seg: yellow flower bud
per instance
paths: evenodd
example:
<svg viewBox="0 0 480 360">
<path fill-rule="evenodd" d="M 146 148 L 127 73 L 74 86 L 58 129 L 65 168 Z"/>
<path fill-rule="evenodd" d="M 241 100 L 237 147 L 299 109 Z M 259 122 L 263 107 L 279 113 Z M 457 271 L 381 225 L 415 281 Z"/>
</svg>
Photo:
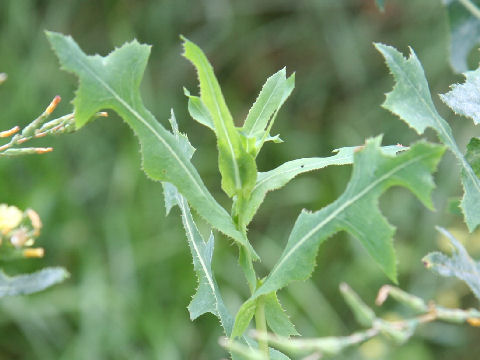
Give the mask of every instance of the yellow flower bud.
<svg viewBox="0 0 480 360">
<path fill-rule="evenodd" d="M 17 207 L 13 206 L 9 206 L 5 204 L 0 204 L 0 233 L 6 234 L 19 225 L 23 217 L 23 213 Z"/>
</svg>

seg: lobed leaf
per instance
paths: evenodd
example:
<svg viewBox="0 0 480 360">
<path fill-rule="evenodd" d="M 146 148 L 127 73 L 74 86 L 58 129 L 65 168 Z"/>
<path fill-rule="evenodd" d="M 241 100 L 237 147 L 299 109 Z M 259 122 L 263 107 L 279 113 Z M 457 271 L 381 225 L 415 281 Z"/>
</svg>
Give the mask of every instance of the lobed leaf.
<svg viewBox="0 0 480 360">
<path fill-rule="evenodd" d="M 87 56 L 70 36 L 65 36 L 59 33 L 47 32 L 47 36 L 60 61 L 63 69 L 76 75 L 79 79 L 79 86 L 74 101 L 76 125 L 80 127 L 86 124 L 96 112 L 102 109 L 113 109 L 133 130 L 139 139 L 141 146 L 143 171 L 154 180 L 170 182 L 176 187 L 194 209 L 213 226 L 234 239 L 256 257 L 253 249 L 244 235 L 237 230 L 230 216 L 216 201 L 206 188 L 198 173 L 176 141 L 174 136 L 164 128 L 144 106 L 139 89 L 140 84 L 150 52 L 150 46 L 140 44 L 135 40 L 115 50 L 107 56 Z"/>
<path fill-rule="evenodd" d="M 213 71 L 212 67 L 202 50 L 192 42 L 183 37 L 184 56 L 193 64 L 197 71 L 200 85 L 200 98 L 208 111 L 213 122 L 217 139 L 217 143 L 219 154 L 219 169 L 222 176 L 222 188 L 228 196 L 233 197 L 236 195 L 248 196 L 255 183 L 257 174 L 255 159 L 246 149 L 243 145 L 241 135 L 234 125 L 233 120 Z"/>
<path fill-rule="evenodd" d="M 477 7 L 480 6 L 480 0 L 470 0 L 466 1 L 458 0 L 443 0 L 447 12 L 450 31 L 450 64 L 454 71 L 458 73 L 464 72 L 468 70 L 467 57 L 472 50 L 480 41 L 480 14 Z"/>
<path fill-rule="evenodd" d="M 392 239 L 394 228 L 385 220 L 378 207 L 378 200 L 381 194 L 389 188 L 396 185 L 405 187 L 415 194 L 425 206 L 432 209 L 430 194 L 434 186 L 431 174 L 435 169 L 444 151 L 443 147 L 423 142 L 417 143 L 408 150 L 394 157 L 384 154 L 379 147 L 382 138 L 378 137 L 367 141 L 365 148 L 355 154 L 353 173 L 345 191 L 335 202 L 316 212 L 303 211 L 297 219 L 281 257 L 263 283 L 241 307 L 237 314 L 232 336 L 239 336 L 244 332 L 250 321 L 259 296 L 278 291 L 292 281 L 307 279 L 314 269 L 316 253 L 320 244 L 336 232 L 346 231 L 359 240 L 370 255 L 391 280 L 396 281 L 396 263 Z"/>
<path fill-rule="evenodd" d="M 480 224 L 480 180 L 475 174 L 471 166 L 465 158 L 456 143 L 449 125 L 438 113 L 432 101 L 427 81 L 421 64 L 412 49 L 409 58 L 405 59 L 402 54 L 393 47 L 377 43 L 375 45 L 384 57 L 396 81 L 394 89 L 386 95 L 386 99 L 382 106 L 397 115 L 420 134 L 424 132 L 425 128 L 430 127 L 436 131 L 441 142 L 447 146 L 458 159 L 462 167 L 462 181 L 464 189 L 464 195 L 461 202 L 461 206 L 467 226 L 471 232 Z"/>
<path fill-rule="evenodd" d="M 344 147 L 333 151 L 337 153 L 332 156 L 324 158 L 306 158 L 289 161 L 270 171 L 266 172 L 259 172 L 256 183 L 248 200 L 247 200 L 243 210 L 245 217 L 246 225 L 248 225 L 262 203 L 267 193 L 280 188 L 284 186 L 298 175 L 315 170 L 321 169 L 331 165 L 343 165 L 352 163 L 355 150 L 360 147 Z M 400 145 L 394 145 L 392 146 L 385 146 L 381 148 L 385 153 L 394 155 L 399 151 L 405 150 L 407 148 Z"/>
<path fill-rule="evenodd" d="M 459 241 L 451 234 L 443 228 L 437 227 L 438 231 L 448 238 L 453 249 L 451 258 L 439 252 L 432 252 L 425 256 L 422 260 L 426 267 L 442 276 L 449 277 L 455 277 L 465 282 L 470 288 L 477 298 L 480 300 L 480 263 L 473 260 Z"/>
<path fill-rule="evenodd" d="M 451 86 L 451 90 L 447 93 L 440 96 L 444 103 L 446 103 L 455 113 L 472 118 L 475 124 L 479 124 L 480 120 L 480 67 L 477 70 L 464 73 L 466 81 L 462 84 L 455 84 Z"/>
<path fill-rule="evenodd" d="M 45 268 L 36 272 L 29 274 L 16 275 L 11 277 L 7 275 L 0 269 L 0 298 L 6 296 L 12 296 L 29 294 L 41 291 L 47 288 L 63 281 L 69 277 L 69 273 L 64 268 L 58 267 L 52 267 L 48 268 Z"/>
</svg>

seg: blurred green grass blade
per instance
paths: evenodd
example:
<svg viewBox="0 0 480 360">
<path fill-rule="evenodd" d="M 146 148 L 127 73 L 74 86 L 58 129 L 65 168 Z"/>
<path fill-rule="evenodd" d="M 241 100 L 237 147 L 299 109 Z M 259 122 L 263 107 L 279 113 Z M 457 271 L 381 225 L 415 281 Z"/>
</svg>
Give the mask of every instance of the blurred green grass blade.
<svg viewBox="0 0 480 360">
<path fill-rule="evenodd" d="M 480 41 L 480 21 L 478 8 L 480 5 L 480 0 L 443 0 L 447 12 L 450 31 L 450 62 L 451 66 L 455 72 L 460 73 L 464 72 L 468 70 L 467 57 L 472 50 Z"/>
<path fill-rule="evenodd" d="M 433 103 L 427 81 L 421 64 L 411 48 L 410 56 L 407 60 L 400 52 L 393 47 L 377 43 L 375 45 L 384 58 L 396 81 L 395 85 L 392 91 L 386 95 L 386 99 L 382 106 L 398 116 L 410 126 L 416 130 L 421 135 L 428 126 L 436 131 L 441 142 L 447 146 L 458 159 L 462 167 L 462 181 L 464 189 L 464 195 L 462 199 L 461 206 L 467 226 L 471 233 L 480 223 L 480 181 L 458 147 L 453 136 L 450 126 L 438 113 Z"/>
<path fill-rule="evenodd" d="M 320 210 L 312 213 L 304 210 L 297 219 L 281 257 L 263 283 L 238 311 L 232 336 L 239 336 L 244 332 L 251 319 L 252 311 L 259 296 L 275 292 L 296 280 L 305 280 L 310 276 L 315 266 L 315 259 L 319 245 L 329 237 L 339 231 L 346 231 L 359 240 L 370 255 L 390 279 L 396 282 L 396 262 L 392 239 L 395 230 L 382 215 L 378 206 L 378 198 L 391 186 L 401 186 L 407 188 L 428 208 L 433 209 L 430 194 L 434 187 L 432 175 L 445 150 L 442 146 L 421 142 L 414 145 L 409 150 L 394 157 L 386 155 L 381 151 L 380 145 L 381 137 L 368 140 L 364 149 L 355 154 L 353 173 L 345 191 L 336 201 Z"/>
<path fill-rule="evenodd" d="M 219 169 L 222 176 L 222 188 L 228 196 L 232 197 L 236 195 L 241 195 L 248 196 L 255 183 L 257 174 L 256 165 L 254 157 L 248 153 L 242 143 L 241 135 L 234 125 L 233 120 L 222 93 L 212 67 L 202 50 L 195 44 L 183 37 L 184 54 L 183 54 L 196 68 L 200 85 L 200 98 L 210 114 L 214 125 L 217 138 Z"/>
<path fill-rule="evenodd" d="M 59 267 L 49 267 L 30 274 L 23 274 L 9 277 L 0 269 L 0 297 L 9 296 L 24 295 L 38 292 L 63 281 L 71 275 L 63 268 Z"/>
<path fill-rule="evenodd" d="M 471 118 L 477 126 L 480 122 L 480 67 L 477 70 L 464 73 L 465 81 L 463 84 L 455 84 L 451 86 L 451 89 L 448 93 L 440 95 L 442 101 L 448 105 L 455 113 Z"/>
<path fill-rule="evenodd" d="M 274 169 L 267 172 L 259 172 L 257 180 L 250 197 L 247 201 L 243 211 L 245 215 L 246 224 L 250 223 L 253 217 L 262 203 L 267 193 L 274 190 L 279 189 L 284 186 L 298 175 L 315 170 L 318 170 L 331 165 L 343 165 L 353 163 L 353 157 L 355 150 L 360 147 L 344 147 L 333 151 L 337 154 L 332 156 L 323 158 L 308 158 L 292 160 L 285 163 Z M 405 150 L 405 147 L 397 145 L 385 146 L 381 149 L 387 154 L 395 155 L 399 151 Z"/>
<path fill-rule="evenodd" d="M 451 258 L 440 252 L 432 252 L 425 256 L 422 260 L 426 267 L 442 276 L 449 277 L 455 277 L 465 282 L 470 288 L 477 298 L 480 300 L 480 263 L 473 260 L 459 241 L 451 234 L 446 230 L 440 227 L 436 227 L 438 231 L 448 238 L 453 248 Z"/>
<path fill-rule="evenodd" d="M 264 140 L 269 137 L 267 128 L 271 128 L 276 114 L 294 89 L 295 82 L 295 78 L 294 74 L 287 78 L 285 68 L 279 71 L 268 78 L 251 109 L 250 109 L 244 124 L 242 130 L 247 138 L 255 137 L 256 149 L 248 149 L 248 151 L 254 150 L 256 154 L 259 152 Z"/>
<path fill-rule="evenodd" d="M 129 124 L 138 137 L 141 144 L 143 170 L 151 179 L 170 182 L 175 185 L 193 208 L 214 227 L 231 237 L 254 254 L 254 251 L 244 236 L 236 228 L 227 212 L 216 201 L 208 191 L 198 173 L 176 141 L 173 135 L 166 130 L 144 106 L 139 89 L 140 84 L 150 52 L 150 46 L 140 44 L 135 40 L 115 50 L 107 56 L 87 56 L 70 36 L 65 36 L 59 33 L 47 32 L 47 36 L 64 69 L 78 76 L 79 86 L 74 101 L 76 124 L 80 127 L 86 124 L 96 112 L 102 109 L 113 109 Z"/>
<path fill-rule="evenodd" d="M 359 324 L 365 327 L 371 327 L 376 317 L 375 313 L 371 308 L 367 306 L 357 293 L 353 291 L 349 285 L 345 283 L 340 283 L 340 290 L 343 296 L 345 301 L 350 308 L 353 313 L 356 320 Z"/>
</svg>

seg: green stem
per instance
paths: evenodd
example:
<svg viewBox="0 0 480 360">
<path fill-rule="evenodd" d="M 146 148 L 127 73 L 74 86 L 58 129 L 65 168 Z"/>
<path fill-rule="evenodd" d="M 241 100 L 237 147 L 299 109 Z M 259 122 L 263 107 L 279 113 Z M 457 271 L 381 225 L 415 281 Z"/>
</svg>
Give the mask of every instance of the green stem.
<svg viewBox="0 0 480 360">
<path fill-rule="evenodd" d="M 265 359 L 269 360 L 269 350 L 267 338 L 267 328 L 265 315 L 264 300 L 263 296 L 260 296 L 257 301 L 255 313 L 256 330 L 260 335 L 258 339 L 258 343 L 259 349 L 265 357 Z"/>
<path fill-rule="evenodd" d="M 248 283 L 251 294 L 254 292 L 257 286 L 257 276 L 253 264 L 252 257 L 244 247 L 239 247 L 239 263 Z M 245 200 L 240 194 L 234 201 L 232 205 L 231 216 L 235 224 L 238 231 L 245 235 L 248 242 L 246 225 L 243 220 L 243 208 Z"/>
<path fill-rule="evenodd" d="M 472 15 L 479 19 L 480 19 L 480 9 L 470 0 L 458 0 Z"/>
</svg>

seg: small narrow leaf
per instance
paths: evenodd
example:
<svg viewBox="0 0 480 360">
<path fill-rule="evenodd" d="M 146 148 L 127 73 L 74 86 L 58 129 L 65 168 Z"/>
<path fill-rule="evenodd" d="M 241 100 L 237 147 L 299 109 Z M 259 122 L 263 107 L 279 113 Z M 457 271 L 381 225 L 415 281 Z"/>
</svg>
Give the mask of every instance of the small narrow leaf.
<svg viewBox="0 0 480 360">
<path fill-rule="evenodd" d="M 353 163 L 353 158 L 354 152 L 360 147 L 344 147 L 333 151 L 337 153 L 332 156 L 324 158 L 310 158 L 298 159 L 287 162 L 274 169 L 267 172 L 259 172 L 256 183 L 253 189 L 250 197 L 246 203 L 244 210 L 246 225 L 250 222 L 262 203 L 267 193 L 274 190 L 279 189 L 284 186 L 298 175 L 315 170 L 318 170 L 331 165 L 343 165 Z M 400 145 L 394 145 L 392 146 L 385 146 L 381 148 L 385 153 L 393 155 L 400 151 L 408 149 Z"/>
<path fill-rule="evenodd" d="M 203 125 L 209 128 L 215 132 L 215 127 L 209 111 L 203 102 L 200 97 L 195 96 L 191 95 L 189 91 L 184 88 L 184 94 L 189 98 L 188 105 L 188 110 L 191 117 L 198 122 Z"/>
<path fill-rule="evenodd" d="M 282 336 L 286 336 L 299 335 L 299 334 L 290 320 L 288 316 L 283 309 L 275 293 L 271 293 L 264 296 L 265 315 L 267 323 L 270 329 L 276 334 Z"/>
<path fill-rule="evenodd" d="M 440 227 L 436 227 L 438 231 L 448 238 L 453 248 L 452 256 L 449 257 L 439 252 L 432 252 L 425 256 L 422 260 L 427 268 L 437 273 L 442 276 L 449 277 L 455 277 L 465 282 L 470 288 L 477 298 L 480 300 L 480 263 L 473 260 L 459 241 L 446 230 Z"/>
<path fill-rule="evenodd" d="M 447 93 L 440 96 L 444 103 L 445 103 L 456 113 L 471 118 L 475 124 L 480 124 L 480 67 L 477 70 L 464 73 L 466 81 L 462 84 L 455 84 L 451 86 L 451 90 Z"/>
<path fill-rule="evenodd" d="M 480 41 L 480 13 L 478 9 L 480 2 L 479 0 L 470 0 L 466 1 L 458 0 L 443 0 L 447 12 L 450 31 L 450 62 L 451 66 L 455 72 L 460 73 L 464 72 L 468 70 L 467 57 L 472 50 Z"/>
<path fill-rule="evenodd" d="M 184 56 L 193 64 L 197 71 L 200 85 L 200 98 L 211 116 L 215 129 L 219 154 L 219 169 L 222 176 L 222 188 L 228 196 L 232 197 L 236 195 L 240 195 L 248 196 L 255 183 L 257 173 L 255 159 L 242 145 L 241 135 L 235 127 L 230 113 L 211 65 L 202 50 L 192 42 L 184 38 Z"/>
<path fill-rule="evenodd" d="M 275 139 L 269 136 L 269 130 L 273 124 L 274 119 L 279 110 L 294 89 L 295 76 L 294 74 L 287 78 L 285 68 L 284 68 L 268 78 L 255 102 L 249 112 L 242 129 L 243 132 L 247 138 L 255 138 L 255 146 L 256 144 L 255 154 L 258 154 L 260 148 L 264 141 Z"/>
<path fill-rule="evenodd" d="M 384 57 L 396 81 L 394 89 L 387 95 L 383 106 L 398 116 L 410 126 L 416 130 L 418 134 L 422 134 L 427 127 L 435 129 L 441 142 L 447 146 L 458 159 L 462 167 L 462 181 L 464 189 L 464 194 L 461 205 L 466 223 L 471 233 L 480 223 L 480 181 L 458 147 L 452 134 L 452 130 L 448 124 L 438 113 L 432 101 L 427 81 L 421 64 L 412 49 L 409 58 L 405 59 L 399 51 L 392 47 L 377 43 L 375 45 Z"/>
<path fill-rule="evenodd" d="M 224 304 L 212 271 L 211 267 L 214 244 L 213 234 L 210 235 L 210 239 L 205 243 L 194 222 L 187 203 L 181 195 L 177 193 L 177 201 L 182 213 L 182 218 L 193 260 L 194 268 L 198 278 L 198 287 L 196 293 L 188 307 L 192 321 L 207 312 L 211 313 L 218 317 L 227 336 L 231 334 L 233 323 L 233 319 Z"/>
<path fill-rule="evenodd" d="M 367 141 L 365 148 L 355 154 L 353 173 L 345 192 L 333 203 L 314 213 L 303 211 L 297 219 L 281 257 L 263 283 L 242 306 L 237 314 L 232 336 L 238 336 L 242 334 L 251 318 L 251 307 L 259 296 L 278 291 L 292 281 L 308 279 L 314 269 L 316 255 L 319 245 L 329 237 L 339 231 L 345 231 L 357 238 L 388 277 L 396 282 L 396 264 L 392 239 L 394 228 L 385 220 L 378 207 L 378 200 L 382 193 L 392 186 L 403 186 L 415 194 L 430 210 L 433 206 L 430 197 L 434 184 L 431 174 L 435 169 L 444 151 L 443 147 L 423 142 L 417 143 L 409 150 L 394 157 L 385 155 L 380 148 L 381 137 Z"/>
<path fill-rule="evenodd" d="M 53 267 L 49 268 L 45 268 L 36 272 L 29 274 L 16 275 L 11 277 L 7 275 L 0 269 L 0 298 L 6 296 L 24 295 L 38 292 L 63 281 L 69 277 L 69 273 L 64 268 L 58 267 Z"/>
<path fill-rule="evenodd" d="M 143 171 L 154 180 L 171 182 L 185 196 L 191 206 L 214 227 L 231 237 L 255 256 L 254 251 L 243 234 L 238 231 L 230 216 L 216 201 L 206 188 L 197 172 L 171 133 L 166 130 L 143 105 L 139 89 L 140 84 L 150 51 L 150 47 L 133 41 L 124 45 L 105 57 L 96 56 L 87 56 L 70 36 L 65 36 L 59 33 L 47 32 L 47 36 L 60 61 L 63 69 L 76 75 L 79 79 L 79 86 L 74 101 L 76 123 L 79 128 L 84 125 L 101 109 L 112 109 L 118 113 L 122 119 L 128 123 L 138 137 L 141 145 Z"/>
</svg>

